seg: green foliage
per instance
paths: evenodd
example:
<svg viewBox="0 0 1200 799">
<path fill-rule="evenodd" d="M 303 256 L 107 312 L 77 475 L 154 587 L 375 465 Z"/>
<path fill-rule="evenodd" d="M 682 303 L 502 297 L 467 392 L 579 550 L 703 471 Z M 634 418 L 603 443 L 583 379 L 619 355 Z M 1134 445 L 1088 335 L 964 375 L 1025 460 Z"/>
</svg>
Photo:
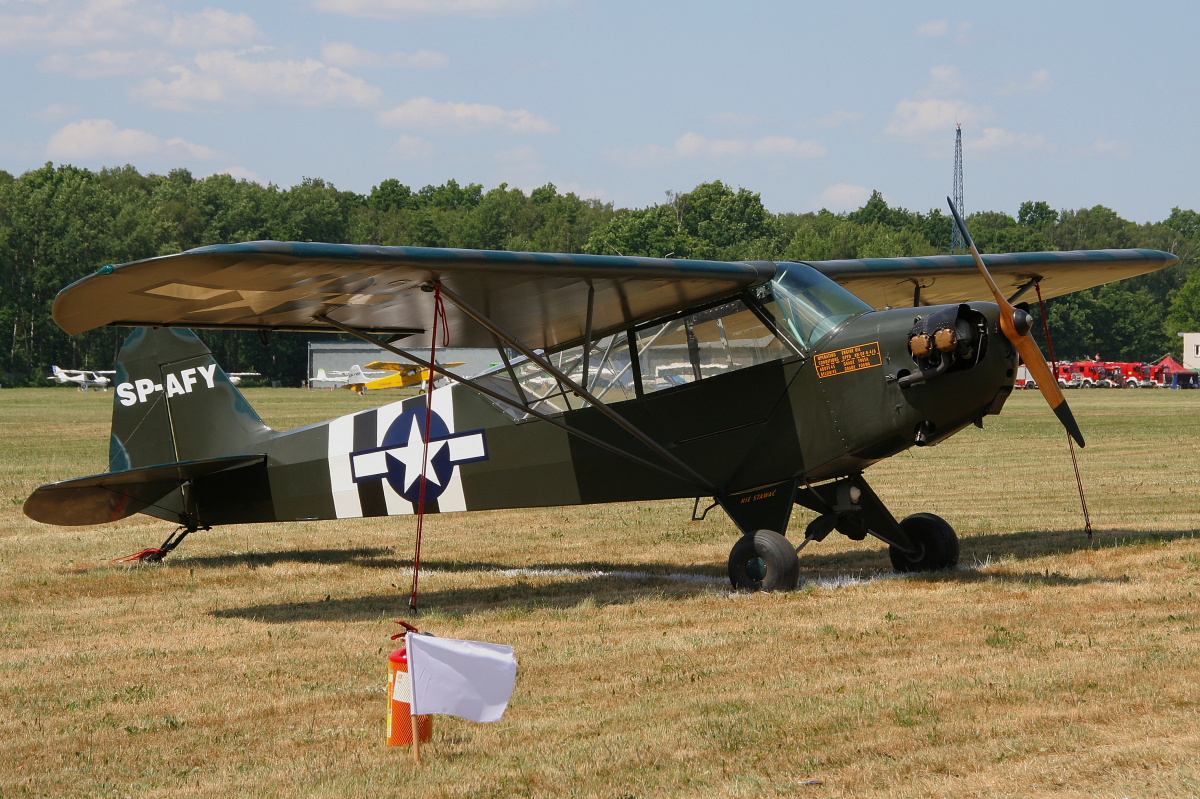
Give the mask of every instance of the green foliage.
<svg viewBox="0 0 1200 799">
<path fill-rule="evenodd" d="M 1103 360 L 1140 362 L 1154 360 L 1174 345 L 1164 328 L 1165 309 L 1162 301 L 1156 298 L 1145 288 L 1130 288 L 1126 282 L 1113 283 L 1058 298 L 1048 304 L 1047 312 L 1057 357 L 1061 360 L 1083 360 L 1098 354 Z"/>
<path fill-rule="evenodd" d="M 1200 269 L 1195 269 L 1191 273 L 1186 282 L 1175 294 L 1171 303 L 1167 320 L 1167 332 L 1171 334 L 1200 331 Z"/>
<path fill-rule="evenodd" d="M 763 206 L 759 195 L 740 188 L 735 192 L 720 181 L 700 185 L 688 193 L 667 192 L 668 202 L 643 209 L 621 211 L 607 224 L 593 232 L 586 246 L 586 253 L 613 254 L 701 259 L 734 260 L 775 257 L 771 253 L 780 249 L 780 227 L 775 219 Z"/>
<path fill-rule="evenodd" d="M 924 213 L 890 207 L 879 191 L 853 213 L 771 213 L 755 192 L 713 181 L 684 192 L 668 192 L 666 202 L 641 209 L 620 209 L 545 185 L 527 193 L 504 183 L 485 192 L 481 184 L 449 181 L 414 189 L 395 178 L 382 179 L 366 196 L 343 191 L 316 177 L 287 189 L 219 175 L 198 179 L 185 169 L 144 176 L 130 165 L 92 170 L 48 164 L 17 177 L 0 170 L 0 380 L 5 385 L 42 384 L 51 362 L 70 368 L 110 368 L 123 331 L 99 330 L 68 338 L 50 319 L 54 296 L 61 288 L 102 266 L 213 244 L 266 239 L 735 260 L 819 260 L 927 255 L 948 252 L 952 230 L 949 216 L 936 208 Z M 1200 245 L 1200 213 L 1177 208 L 1161 223 L 1138 226 L 1101 207 L 1058 212 L 1042 201 L 1022 202 L 1016 218 L 997 212 L 974 213 L 968 220 L 979 248 L 991 252 L 1142 247 L 1172 251 L 1182 259 L 1176 267 L 1049 302 L 1048 309 L 1058 355 L 1072 357 L 1101 353 L 1107 359 L 1148 360 L 1178 346 L 1175 330 L 1200 329 L 1200 283 L 1194 261 Z M 290 385 L 304 379 L 308 336 L 280 335 L 266 344 L 254 332 L 200 332 L 220 362 L 231 371 L 257 371 Z"/>
</svg>

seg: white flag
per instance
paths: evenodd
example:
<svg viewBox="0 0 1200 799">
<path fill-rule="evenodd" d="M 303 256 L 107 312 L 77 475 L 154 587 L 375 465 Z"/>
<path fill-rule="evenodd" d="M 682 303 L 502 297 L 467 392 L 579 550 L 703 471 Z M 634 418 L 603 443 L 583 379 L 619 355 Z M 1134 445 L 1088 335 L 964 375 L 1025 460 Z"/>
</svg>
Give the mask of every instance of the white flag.
<svg viewBox="0 0 1200 799">
<path fill-rule="evenodd" d="M 486 643 L 412 634 L 405 635 L 410 683 L 410 708 L 412 715 L 445 714 L 479 722 L 497 721 L 502 717 L 514 688 L 517 664 L 511 647 Z"/>
</svg>

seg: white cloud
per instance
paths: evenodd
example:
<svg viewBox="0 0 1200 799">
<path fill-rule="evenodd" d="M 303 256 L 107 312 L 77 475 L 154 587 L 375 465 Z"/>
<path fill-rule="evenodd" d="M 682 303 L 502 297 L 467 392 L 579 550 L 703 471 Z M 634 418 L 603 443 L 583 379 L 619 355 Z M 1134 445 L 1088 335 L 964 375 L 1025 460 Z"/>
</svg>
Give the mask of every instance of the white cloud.
<svg viewBox="0 0 1200 799">
<path fill-rule="evenodd" d="M 977 128 L 995 115 L 990 107 L 969 104 L 956 97 L 967 92 L 968 86 L 961 76 L 957 67 L 942 65 L 930 69 L 930 83 L 913 97 L 901 100 L 896 106 L 890 119 L 883 130 L 886 137 L 899 140 L 932 142 L 935 136 L 940 142 L 953 133 L 957 123 Z"/>
<path fill-rule="evenodd" d="M 975 139 L 965 139 L 963 145 L 965 151 L 984 153 L 1006 150 L 1047 150 L 1048 146 L 1044 136 L 1010 132 L 999 128 L 985 128 L 982 137 Z"/>
<path fill-rule="evenodd" d="M 46 122 L 56 122 L 71 117 L 76 116 L 81 113 L 81 109 L 77 107 L 64 104 L 51 104 L 40 111 L 31 113 L 26 116 L 36 120 Z"/>
<path fill-rule="evenodd" d="M 154 78 L 143 82 L 131 91 L 131 98 L 158 108 L 173 110 L 194 110 L 205 105 L 229 103 L 267 102 L 311 107 L 331 105 L 371 105 L 382 97 L 381 90 L 337 68 L 329 67 L 317 60 L 255 60 L 231 51 L 211 51 L 197 54 L 193 60 L 194 68 L 176 64 L 167 70 L 175 77 L 167 82 Z M 252 55 L 262 52 L 262 48 L 254 48 Z"/>
<path fill-rule="evenodd" d="M 1019 95 L 1049 92 L 1054 86 L 1048 69 L 1041 69 L 1034 72 L 1028 79 L 1021 81 L 1013 81 L 997 90 L 998 95 Z"/>
<path fill-rule="evenodd" d="M 949 20 L 942 18 L 928 21 L 920 25 L 915 29 L 914 34 L 917 38 L 939 38 L 947 36 L 952 32 L 952 26 Z M 966 21 L 953 26 L 955 42 L 960 43 L 966 42 L 972 24 Z"/>
<path fill-rule="evenodd" d="M 312 5 L 317 10 L 357 17 L 388 18 L 427 16 L 450 16 L 493 17 L 528 12 L 543 6 L 559 4 L 564 0 L 313 0 Z"/>
<path fill-rule="evenodd" d="M 940 134 L 954 131 L 956 124 L 978 122 L 991 116 L 990 109 L 971 106 L 957 101 L 929 99 L 921 101 L 905 100 L 898 103 L 891 119 L 885 127 L 884 133 L 891 137 L 903 139 L 921 139 L 935 133 Z"/>
<path fill-rule="evenodd" d="M 611 160 L 629 168 L 639 168 L 653 165 L 667 161 L 696 159 L 727 160 L 747 158 L 764 159 L 808 159 L 823 157 L 827 151 L 820 143 L 809 140 L 800 140 L 790 137 L 767 136 L 756 139 L 710 139 L 699 134 L 690 132 L 678 138 L 672 147 L 667 148 L 654 144 L 632 149 L 612 149 L 605 153 Z"/>
<path fill-rule="evenodd" d="M 949 33 L 950 27 L 948 19 L 936 19 L 924 23 L 918 26 L 915 32 L 916 37 L 929 38 L 934 38 L 944 36 Z"/>
<path fill-rule="evenodd" d="M 390 154 L 395 160 L 410 161 L 432 158 L 436 149 L 432 143 L 422 138 L 406 135 L 402 135 L 389 149 Z"/>
<path fill-rule="evenodd" d="M 38 65 L 43 71 L 64 73 L 81 78 L 103 78 L 127 75 L 145 75 L 163 68 L 171 61 L 166 53 L 145 51 L 122 51 L 98 50 L 79 55 L 63 52 L 55 53 L 41 60 Z"/>
<path fill-rule="evenodd" d="M 545 119 L 531 114 L 525 110 L 507 110 L 491 105 L 445 102 L 438 102 L 426 97 L 412 99 L 396 108 L 378 114 L 378 123 L 387 126 L 464 134 L 495 130 L 517 133 L 531 133 L 540 134 L 557 132 L 559 128 Z"/>
<path fill-rule="evenodd" d="M 209 8 L 193 14 L 171 14 L 166 3 L 156 0 L 35 0 L 15 5 L 28 7 L 29 13 L 0 14 L 0 47 L 26 50 L 75 49 L 125 42 L 160 42 L 175 48 L 196 49 L 232 46 L 251 42 L 261 35 L 250 16 Z"/>
<path fill-rule="evenodd" d="M 46 48 L 74 48 L 124 40 L 130 37 L 154 35 L 160 26 L 157 16 L 140 7 L 130 0 L 88 0 L 65 8 L 64 4 L 36 3 L 21 4 L 31 9 L 32 13 L 14 14 L 0 14 L 0 47 L 34 50 Z"/>
<path fill-rule="evenodd" d="M 940 65 L 931 68 L 930 73 L 931 78 L 930 83 L 918 96 L 929 98 L 936 98 L 966 92 L 967 86 L 957 67 L 946 65 Z"/>
<path fill-rule="evenodd" d="M 448 65 L 448 59 L 444 54 L 427 50 L 421 50 L 411 54 L 402 52 L 380 53 L 361 49 L 352 44 L 343 42 L 336 42 L 322 45 L 322 58 L 325 63 L 338 67 L 353 68 L 403 67 L 420 68 L 439 68 Z"/>
<path fill-rule="evenodd" d="M 855 210 L 862 207 L 871 197 L 871 190 L 865 187 L 850 184 L 840 183 L 828 187 L 810 203 L 810 207 L 817 209 L 823 208 L 836 212 Z"/>
<path fill-rule="evenodd" d="M 189 142 L 180 137 L 165 140 L 147 132 L 131 129 L 119 129 L 113 121 L 105 119 L 87 119 L 70 123 L 51 136 L 46 148 L 46 156 L 53 160 L 65 161 L 90 160 L 105 158 L 132 159 L 150 156 L 168 156 L 174 158 L 211 159 L 219 156 L 210 148 Z"/>
<path fill-rule="evenodd" d="M 231 47 L 250 43 L 261 37 L 255 22 L 247 14 L 235 14 L 219 9 L 207 8 L 200 12 L 176 17 L 171 24 L 166 37 L 168 44 L 179 49 L 200 50 Z"/>
</svg>

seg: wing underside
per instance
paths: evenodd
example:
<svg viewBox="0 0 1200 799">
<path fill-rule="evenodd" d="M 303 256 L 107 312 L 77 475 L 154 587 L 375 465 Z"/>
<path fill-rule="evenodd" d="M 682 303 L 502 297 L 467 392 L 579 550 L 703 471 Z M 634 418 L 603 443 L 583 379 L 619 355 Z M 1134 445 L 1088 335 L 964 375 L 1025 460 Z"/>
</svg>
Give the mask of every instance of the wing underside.
<svg viewBox="0 0 1200 799">
<path fill-rule="evenodd" d="M 548 349 L 585 338 L 590 312 L 592 334 L 598 336 L 768 281 L 776 273 L 773 262 L 719 262 L 601 256 L 270 242 L 245 244 L 219 245 L 102 269 L 62 290 L 54 303 L 54 320 L 69 334 L 107 325 L 319 331 L 336 329 L 326 318 L 360 331 L 403 336 L 404 346 L 428 346 L 435 296 L 424 288 L 438 280 L 531 347 Z M 456 346 L 493 347 L 492 336 L 447 304 L 450 339 Z"/>
</svg>

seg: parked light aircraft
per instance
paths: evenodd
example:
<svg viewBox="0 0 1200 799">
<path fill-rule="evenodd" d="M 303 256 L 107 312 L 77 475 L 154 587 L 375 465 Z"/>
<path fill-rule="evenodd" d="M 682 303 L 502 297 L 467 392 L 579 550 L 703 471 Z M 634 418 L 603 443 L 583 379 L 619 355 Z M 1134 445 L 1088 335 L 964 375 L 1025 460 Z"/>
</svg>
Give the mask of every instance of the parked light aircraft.
<svg viewBox="0 0 1200 799">
<path fill-rule="evenodd" d="M 359 390 L 357 386 L 362 386 L 376 378 L 382 376 L 383 372 L 373 372 L 369 375 L 357 364 L 345 371 L 337 370 L 327 371 L 322 368 L 318 370 L 316 376 L 312 378 L 312 382 L 325 382 L 350 389 Z"/>
<path fill-rule="evenodd" d="M 234 373 L 227 373 L 227 376 L 233 385 L 240 385 L 243 378 L 250 377 L 257 377 L 261 376 L 260 373 L 254 372 L 236 372 Z"/>
<path fill-rule="evenodd" d="M 52 368 L 52 374 L 48 375 L 46 379 L 56 381 L 60 384 L 71 383 L 77 384 L 78 390 L 85 391 L 90 388 L 107 391 L 110 381 L 109 375 L 115 375 L 116 371 L 111 370 L 105 371 L 62 369 L 55 364 Z"/>
<path fill-rule="evenodd" d="M 30 495 L 23 509 L 33 519 L 60 525 L 96 524 L 142 512 L 180 525 L 146 560 L 160 559 L 192 531 L 224 524 L 413 514 L 423 499 L 427 513 L 688 497 L 722 507 L 741 533 L 727 560 L 731 583 L 741 589 L 789 589 L 798 582 L 798 546 L 785 537 L 794 504 L 814 511 L 799 548 L 836 530 L 858 541 L 871 534 L 888 545 L 893 566 L 900 571 L 933 570 L 957 563 L 957 535 L 942 518 L 917 511 L 898 522 L 863 477 L 868 466 L 915 446 L 933 445 L 1001 410 L 1012 390 L 1020 355 L 1060 421 L 1082 446 L 1082 435 L 1029 331 L 1030 316 L 1010 303 L 1037 284 L 1046 298 L 1169 266 L 1177 257 L 1151 249 L 978 255 L 889 258 L 814 262 L 729 262 L 304 243 L 254 242 L 213 246 L 101 269 L 61 291 L 52 307 L 55 321 L 70 334 L 106 325 L 135 327 L 120 351 L 108 472 L 45 485 Z M 231 384 L 203 344 L 187 328 L 346 332 L 445 375 L 402 347 L 429 347 L 437 330 L 447 331 L 452 346 L 495 346 L 503 365 L 412 398 L 292 431 L 270 430 Z M 892 499 L 911 506 L 931 487 Z"/>
<path fill-rule="evenodd" d="M 374 361 L 367 364 L 365 368 L 355 365 L 347 372 L 336 371 L 328 372 L 324 369 L 319 369 L 313 380 L 317 382 L 331 382 L 339 385 L 343 388 L 355 391 L 361 395 L 370 390 L 388 389 L 427 384 L 431 373 L 429 369 L 413 364 L 402 364 L 394 362 Z M 464 361 L 439 364 L 446 369 L 464 365 Z"/>
</svg>

